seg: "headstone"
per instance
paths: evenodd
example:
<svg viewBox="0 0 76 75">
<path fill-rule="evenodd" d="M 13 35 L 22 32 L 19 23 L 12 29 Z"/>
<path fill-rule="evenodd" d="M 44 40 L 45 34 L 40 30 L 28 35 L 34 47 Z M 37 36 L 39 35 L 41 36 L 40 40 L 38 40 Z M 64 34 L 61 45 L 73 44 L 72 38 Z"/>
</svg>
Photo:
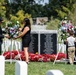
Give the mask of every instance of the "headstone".
<svg viewBox="0 0 76 75">
<path fill-rule="evenodd" d="M 46 73 L 46 75 L 65 75 L 59 70 L 48 70 Z"/>
<path fill-rule="evenodd" d="M 58 48 L 56 49 L 63 53 L 65 53 L 66 49 L 66 45 L 64 44 L 58 44 L 57 46 Z"/>
<path fill-rule="evenodd" d="M 5 73 L 5 60 L 4 56 L 0 56 L 0 75 L 4 75 Z"/>
<path fill-rule="evenodd" d="M 17 61 L 15 65 L 15 75 L 27 75 L 28 67 L 26 62 L 24 61 Z"/>
</svg>

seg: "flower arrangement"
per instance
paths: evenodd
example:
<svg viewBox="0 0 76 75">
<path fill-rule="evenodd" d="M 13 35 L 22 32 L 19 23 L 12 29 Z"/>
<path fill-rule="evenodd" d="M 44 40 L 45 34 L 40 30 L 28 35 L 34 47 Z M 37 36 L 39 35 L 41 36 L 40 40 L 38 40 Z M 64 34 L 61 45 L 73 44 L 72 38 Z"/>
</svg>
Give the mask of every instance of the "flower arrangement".
<svg viewBox="0 0 76 75">
<path fill-rule="evenodd" d="M 19 26 L 19 22 L 18 21 L 15 23 L 9 22 L 7 23 L 5 29 L 4 27 L 4 32 L 7 34 L 9 34 L 10 38 L 13 38 L 19 34 L 19 30 L 18 32 Z"/>
<path fill-rule="evenodd" d="M 64 42 L 69 35 L 70 30 L 71 31 L 74 31 L 74 27 L 71 21 L 69 20 L 63 20 L 58 24 L 60 25 L 59 30 L 60 35 L 58 34 L 60 36 L 61 40 L 62 41 L 63 40 Z"/>
<path fill-rule="evenodd" d="M 14 26 L 9 28 L 8 33 L 10 36 L 10 38 L 13 38 L 17 36 L 19 32 L 18 33 L 19 26 L 17 25 Z"/>
<path fill-rule="evenodd" d="M 56 57 L 56 54 L 37 54 L 29 53 L 29 60 L 35 62 L 45 62 L 54 61 Z M 21 51 L 19 52 L 15 50 L 11 51 L 13 52 L 8 51 L 4 52 L 3 55 L 5 58 L 6 59 L 11 59 L 10 55 L 11 57 L 12 55 L 12 59 L 20 60 L 20 57 L 23 62 L 25 60 L 24 51 Z M 66 58 L 66 54 L 62 53 L 59 53 L 57 59 L 58 60 L 63 59 L 61 58 Z"/>
<path fill-rule="evenodd" d="M 74 30 L 74 27 L 71 21 L 66 22 L 68 21 L 62 21 L 61 24 L 61 28 L 60 26 L 61 31 L 65 32 L 69 32 L 70 30 Z"/>
</svg>

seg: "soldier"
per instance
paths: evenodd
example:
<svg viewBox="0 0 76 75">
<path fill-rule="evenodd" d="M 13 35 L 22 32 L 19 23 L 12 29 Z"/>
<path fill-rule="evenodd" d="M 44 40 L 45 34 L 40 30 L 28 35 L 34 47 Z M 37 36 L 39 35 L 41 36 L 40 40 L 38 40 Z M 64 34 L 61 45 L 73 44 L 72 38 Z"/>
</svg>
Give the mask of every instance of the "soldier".
<svg viewBox="0 0 76 75">
<path fill-rule="evenodd" d="M 75 40 L 73 31 L 70 31 L 69 34 L 70 35 L 67 39 L 68 47 L 68 56 L 70 64 L 73 65 L 74 61 L 75 51 L 75 46 L 76 38 Z"/>
<path fill-rule="evenodd" d="M 2 30 L 1 25 L 3 21 L 2 17 L 0 17 L 0 56 L 2 51 L 3 50 L 1 50 L 3 38 L 5 37 L 9 38 L 9 36 L 7 34 L 5 35 L 4 36 Z"/>
</svg>

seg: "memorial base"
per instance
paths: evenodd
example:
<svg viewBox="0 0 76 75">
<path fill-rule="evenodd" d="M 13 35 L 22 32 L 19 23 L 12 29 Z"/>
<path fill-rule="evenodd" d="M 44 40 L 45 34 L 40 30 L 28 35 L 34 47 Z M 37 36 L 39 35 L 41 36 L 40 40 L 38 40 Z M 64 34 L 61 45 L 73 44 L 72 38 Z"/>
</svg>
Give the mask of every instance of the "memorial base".
<svg viewBox="0 0 76 75">
<path fill-rule="evenodd" d="M 67 64 L 69 60 L 67 59 L 62 59 L 60 60 L 55 60 L 55 63 L 53 63 L 54 65 L 57 61 L 57 63 L 63 63 Z"/>
<path fill-rule="evenodd" d="M 6 60 L 5 61 L 5 62 L 9 62 L 11 64 L 14 62 L 20 61 L 18 60 L 12 59 L 8 59 Z"/>
<path fill-rule="evenodd" d="M 76 65 L 76 61 L 74 61 L 75 66 Z M 70 64 L 69 60 L 67 63 L 68 64 Z"/>
</svg>

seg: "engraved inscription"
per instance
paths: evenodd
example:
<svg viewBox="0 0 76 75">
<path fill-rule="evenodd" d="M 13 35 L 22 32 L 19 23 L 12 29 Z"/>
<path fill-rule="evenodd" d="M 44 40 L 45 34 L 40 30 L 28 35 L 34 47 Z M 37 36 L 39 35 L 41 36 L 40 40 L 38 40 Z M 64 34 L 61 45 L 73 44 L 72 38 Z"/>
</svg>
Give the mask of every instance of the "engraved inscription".
<svg viewBox="0 0 76 75">
<path fill-rule="evenodd" d="M 56 53 L 56 49 L 57 39 L 56 34 L 51 34 L 53 33 L 49 34 L 41 34 L 40 39 L 41 40 L 40 43 L 41 47 L 40 45 L 41 53 L 42 54 L 55 54 Z"/>
<path fill-rule="evenodd" d="M 38 52 L 38 34 L 31 34 L 31 42 L 29 48 L 29 52 L 35 53 Z"/>
</svg>

